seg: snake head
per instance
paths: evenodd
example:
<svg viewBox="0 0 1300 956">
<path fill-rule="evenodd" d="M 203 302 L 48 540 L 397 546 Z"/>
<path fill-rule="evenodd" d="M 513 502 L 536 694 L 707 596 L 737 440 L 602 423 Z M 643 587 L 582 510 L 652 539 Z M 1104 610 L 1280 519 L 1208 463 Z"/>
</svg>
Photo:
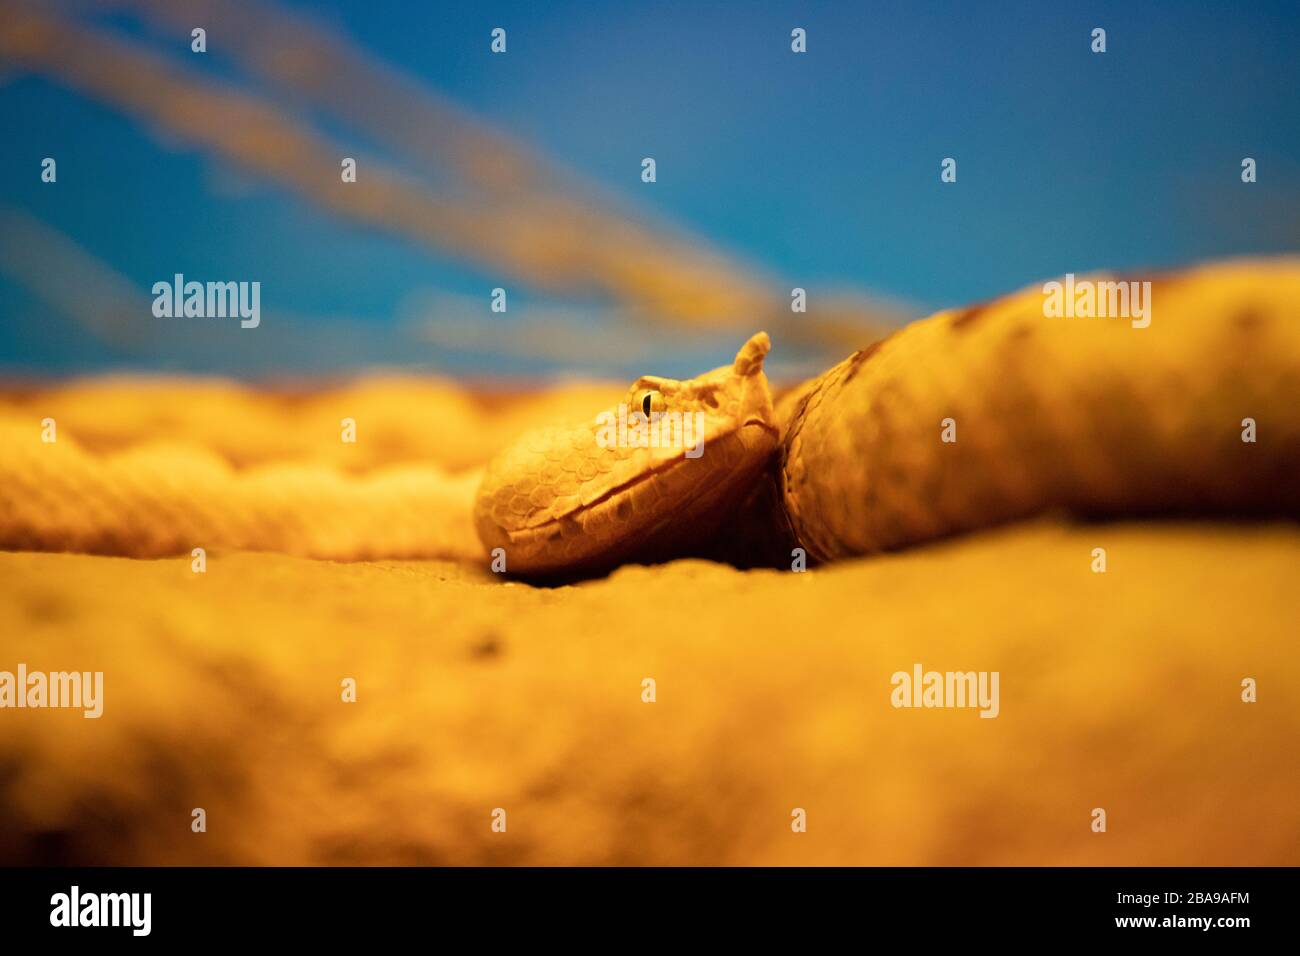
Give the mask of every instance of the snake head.
<svg viewBox="0 0 1300 956">
<path fill-rule="evenodd" d="M 557 576 L 597 573 L 627 561 L 651 561 L 694 552 L 753 487 L 776 449 L 778 435 L 770 390 L 762 367 L 771 339 L 761 331 L 744 344 L 732 363 L 686 381 L 647 375 L 636 380 L 618 402 L 586 422 L 530 432 L 488 464 L 475 504 L 475 524 L 486 549 L 504 548 L 508 571 L 524 575 Z"/>
</svg>

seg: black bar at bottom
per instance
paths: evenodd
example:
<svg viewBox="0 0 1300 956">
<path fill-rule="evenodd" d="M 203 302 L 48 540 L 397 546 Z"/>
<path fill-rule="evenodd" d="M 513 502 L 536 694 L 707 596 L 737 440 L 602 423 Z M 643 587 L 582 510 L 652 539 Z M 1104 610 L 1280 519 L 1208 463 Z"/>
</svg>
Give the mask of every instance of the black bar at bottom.
<svg viewBox="0 0 1300 956">
<path fill-rule="evenodd" d="M 460 930 L 492 937 L 510 929 L 526 930 L 530 938 L 575 940 L 612 929 L 656 937 L 674 927 L 732 935 L 810 929 L 866 934 L 921 933 L 924 938 L 959 936 L 989 940 L 1039 937 L 1042 933 L 1174 940 L 1197 936 L 1229 943 L 1244 934 L 1285 932 L 1294 914 L 1296 868 L 718 869 L 639 869 L 76 868 L 12 869 L 0 870 L 0 930 L 7 941 L 33 936 L 92 944 L 102 941 L 231 942 L 265 939 L 331 943 L 350 938 L 373 940 L 437 931 L 440 948 Z"/>
</svg>

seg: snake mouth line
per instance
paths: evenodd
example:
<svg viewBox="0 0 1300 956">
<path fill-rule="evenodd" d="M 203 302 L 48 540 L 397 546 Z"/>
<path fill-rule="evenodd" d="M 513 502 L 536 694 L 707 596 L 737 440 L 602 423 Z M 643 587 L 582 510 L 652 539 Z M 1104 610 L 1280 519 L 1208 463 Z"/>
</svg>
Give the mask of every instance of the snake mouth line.
<svg viewBox="0 0 1300 956">
<path fill-rule="evenodd" d="M 688 459 L 684 453 L 643 471 L 629 479 L 609 489 L 591 501 L 557 518 L 551 518 L 540 524 L 531 527 L 531 531 L 542 531 L 589 511 L 610 500 L 615 496 L 638 486 L 656 475 L 666 474 L 685 462 L 698 459 Z M 723 438 L 736 434 L 739 430 L 751 425 L 756 425 L 776 437 L 780 436 L 778 429 L 769 423 L 758 419 L 746 419 L 737 429 L 724 433 Z M 714 438 L 715 442 L 720 439 Z"/>
</svg>

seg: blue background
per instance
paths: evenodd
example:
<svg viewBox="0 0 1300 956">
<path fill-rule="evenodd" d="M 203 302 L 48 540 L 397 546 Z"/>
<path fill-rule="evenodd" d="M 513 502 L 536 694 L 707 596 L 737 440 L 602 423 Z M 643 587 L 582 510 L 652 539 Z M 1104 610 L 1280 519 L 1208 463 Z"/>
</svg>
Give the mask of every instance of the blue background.
<svg viewBox="0 0 1300 956">
<path fill-rule="evenodd" d="M 758 270 L 811 290 L 849 288 L 896 297 L 919 313 L 986 297 L 1066 271 L 1162 266 L 1219 256 L 1296 250 L 1300 243 L 1300 3 L 855 3 L 543 2 L 451 4 L 322 1 L 298 6 L 369 52 L 561 163 L 630 207 L 681 226 Z M 577 356 L 569 363 L 442 349 L 392 348 L 404 301 L 420 289 L 485 301 L 499 275 L 342 218 L 185 144 L 167 140 L 116 109 L 9 66 L 0 77 L 0 206 L 20 209 L 72 239 L 142 290 L 178 271 L 197 278 L 261 278 L 264 308 L 322 320 L 322 338 L 312 347 L 261 355 L 252 347 L 208 353 L 134 352 L 96 337 L 34 296 L 20 277 L 0 273 L 0 372 L 37 374 L 151 367 L 252 375 L 393 363 L 466 374 L 544 372 L 567 366 L 593 372 L 627 372 L 617 359 Z M 187 46 L 144 31 L 126 15 L 90 21 L 150 43 L 189 66 Z M 329 317 L 373 330 L 374 335 L 331 341 Z M 497 25 L 509 31 L 508 55 L 490 55 L 487 34 Z M 59 182 L 51 187 L 38 181 L 42 156 L 59 158 Z M 958 184 L 939 184 L 939 160 L 958 158 Z M 791 27 L 808 30 L 808 54 L 790 54 Z M 657 159 L 658 183 L 640 183 L 640 158 Z M 1108 53 L 1089 52 L 1092 27 L 1107 28 Z M 1259 183 L 1239 181 L 1243 156 L 1258 160 Z M 668 341 L 661 364 L 677 370 Z"/>
</svg>

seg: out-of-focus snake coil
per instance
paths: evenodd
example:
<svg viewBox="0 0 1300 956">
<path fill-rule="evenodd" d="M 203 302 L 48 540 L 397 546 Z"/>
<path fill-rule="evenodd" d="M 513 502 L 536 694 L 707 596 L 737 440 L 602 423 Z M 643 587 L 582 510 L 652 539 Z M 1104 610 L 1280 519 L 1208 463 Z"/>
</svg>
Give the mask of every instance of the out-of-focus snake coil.
<svg viewBox="0 0 1300 956">
<path fill-rule="evenodd" d="M 822 561 L 890 549 L 1059 508 L 1096 516 L 1159 514 L 1300 514 L 1300 264 L 1293 260 L 1220 264 L 1158 275 L 1150 281 L 1150 326 L 1139 328 L 1126 318 L 1045 317 L 1042 287 L 921 320 L 851 357 L 787 397 L 781 454 L 781 495 L 794 535 L 811 557 Z M 1247 418 L 1254 422 L 1255 442 L 1243 441 Z M 1096 276 L 1096 281 L 1148 278 Z"/>
</svg>

